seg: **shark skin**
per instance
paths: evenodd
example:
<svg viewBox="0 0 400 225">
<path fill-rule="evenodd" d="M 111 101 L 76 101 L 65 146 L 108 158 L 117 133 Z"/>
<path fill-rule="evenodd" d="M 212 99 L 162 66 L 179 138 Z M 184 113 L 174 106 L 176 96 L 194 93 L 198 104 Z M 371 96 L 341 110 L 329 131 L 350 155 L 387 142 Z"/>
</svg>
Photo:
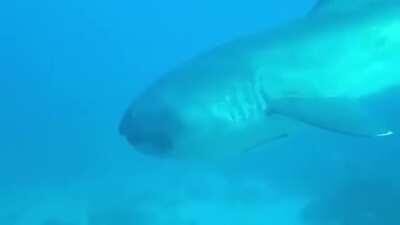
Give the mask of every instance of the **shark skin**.
<svg viewBox="0 0 400 225">
<path fill-rule="evenodd" d="M 371 106 L 363 104 L 363 100 L 400 86 L 400 1 L 374 0 L 358 0 L 347 9 L 348 1 L 340 0 L 327 0 L 318 2 L 315 8 L 306 17 L 267 32 L 248 36 L 230 42 L 199 55 L 176 67 L 147 89 L 144 93 L 134 100 L 124 115 L 119 128 L 120 132 L 135 149 L 144 153 L 164 157 L 187 158 L 215 158 L 240 155 L 251 148 L 289 136 L 308 126 L 348 135 L 367 137 L 380 137 L 395 134 L 392 130 L 382 125 L 377 117 L 369 113 Z"/>
</svg>

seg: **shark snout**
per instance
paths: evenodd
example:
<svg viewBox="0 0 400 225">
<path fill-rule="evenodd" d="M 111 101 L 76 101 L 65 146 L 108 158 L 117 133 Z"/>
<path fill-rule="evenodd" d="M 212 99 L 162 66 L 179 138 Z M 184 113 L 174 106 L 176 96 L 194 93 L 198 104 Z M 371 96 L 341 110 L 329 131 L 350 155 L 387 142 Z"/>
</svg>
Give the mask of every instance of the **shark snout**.
<svg viewBox="0 0 400 225">
<path fill-rule="evenodd" d="M 177 124 L 175 120 L 169 115 L 162 111 L 139 113 L 135 113 L 129 110 L 124 115 L 119 126 L 119 133 L 126 138 L 129 144 L 133 146 L 135 150 L 147 154 L 162 156 L 166 156 L 173 150 Z"/>
</svg>

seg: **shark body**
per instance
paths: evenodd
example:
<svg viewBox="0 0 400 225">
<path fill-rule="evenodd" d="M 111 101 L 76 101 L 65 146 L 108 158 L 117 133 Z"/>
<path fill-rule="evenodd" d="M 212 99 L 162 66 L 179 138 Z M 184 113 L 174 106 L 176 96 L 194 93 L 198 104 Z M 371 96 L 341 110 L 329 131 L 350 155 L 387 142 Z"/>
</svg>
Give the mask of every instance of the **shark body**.
<svg viewBox="0 0 400 225">
<path fill-rule="evenodd" d="M 133 102 L 125 114 L 120 125 L 120 131 L 134 147 L 143 152 L 162 156 L 185 157 L 209 157 L 239 154 L 256 146 L 289 136 L 303 126 L 312 126 L 349 135 L 371 137 L 392 135 L 393 131 L 377 122 L 369 113 L 368 105 L 363 105 L 362 100 L 400 85 L 400 1 L 382 0 L 357 0 L 350 6 L 347 0 L 320 0 L 308 16 L 274 30 L 241 38 L 206 52 L 179 66 L 155 83 Z"/>
</svg>

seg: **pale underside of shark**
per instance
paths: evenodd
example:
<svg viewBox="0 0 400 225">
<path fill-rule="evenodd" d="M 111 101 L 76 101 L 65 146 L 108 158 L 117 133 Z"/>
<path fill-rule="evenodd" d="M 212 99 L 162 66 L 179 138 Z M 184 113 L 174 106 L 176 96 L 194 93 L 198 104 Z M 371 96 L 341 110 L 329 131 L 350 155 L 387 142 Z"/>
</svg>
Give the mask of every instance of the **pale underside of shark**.
<svg viewBox="0 0 400 225">
<path fill-rule="evenodd" d="M 382 0 L 320 0 L 308 16 L 294 22 L 264 33 L 241 38 L 200 55 L 179 66 L 154 84 L 134 101 L 121 122 L 120 131 L 134 147 L 141 151 L 158 155 L 180 157 L 210 157 L 240 154 L 256 146 L 289 136 L 308 126 L 349 135 L 371 137 L 387 136 L 395 133 L 388 127 L 384 126 L 376 116 L 371 114 L 369 106 L 364 104 L 362 100 L 400 86 L 400 1 Z"/>
</svg>

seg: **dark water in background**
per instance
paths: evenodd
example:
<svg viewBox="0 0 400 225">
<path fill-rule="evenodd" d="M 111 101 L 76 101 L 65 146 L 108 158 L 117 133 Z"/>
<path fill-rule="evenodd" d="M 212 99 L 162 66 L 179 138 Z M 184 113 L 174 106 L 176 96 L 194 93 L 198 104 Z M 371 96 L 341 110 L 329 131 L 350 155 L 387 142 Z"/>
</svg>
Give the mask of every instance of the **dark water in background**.
<svg viewBox="0 0 400 225">
<path fill-rule="evenodd" d="M 374 224 L 374 218 L 387 218 L 386 224 L 395 224 L 391 209 L 399 209 L 399 205 L 390 203 L 397 199 L 399 151 L 400 140 L 394 136 L 384 140 L 360 140 L 319 131 L 302 134 L 288 142 L 281 142 L 272 147 L 273 151 L 252 153 L 242 161 L 216 170 L 214 165 L 191 165 L 183 162 L 163 161 L 147 158 L 133 151 L 118 134 L 117 126 L 123 112 L 134 96 L 171 67 L 199 52 L 242 35 L 264 30 L 304 14 L 315 1 L 255 1 L 171 1 L 151 0 L 146 2 L 117 0 L 47 1 L 14 0 L 0 2 L 0 97 L 1 101 L 0 120 L 0 201 L 1 207 L 6 209 L 0 217 L 0 224 L 54 225 L 64 223 L 60 218 L 67 217 L 70 224 L 111 225 L 105 221 L 112 219 L 115 225 L 141 224 L 139 219 L 131 223 L 133 213 L 125 213 L 136 201 L 136 207 L 140 207 L 138 196 L 147 196 L 145 202 L 162 201 L 163 207 L 174 208 L 181 200 L 187 204 L 184 208 L 197 213 L 193 217 L 203 219 L 190 222 L 167 220 L 166 224 L 236 224 L 265 224 L 263 220 L 279 224 L 301 224 L 293 221 L 278 222 L 292 213 L 291 207 L 273 206 L 270 218 L 256 218 L 252 213 L 264 216 L 266 206 L 255 200 L 276 199 L 284 193 L 294 195 L 312 195 L 317 200 L 309 205 L 312 218 L 331 217 L 345 218 L 353 224 Z M 390 97 L 399 94 L 395 89 L 384 98 L 374 101 L 398 126 L 400 110 Z M 118 206 L 116 211 L 100 213 L 88 206 L 96 219 L 80 223 L 80 207 L 87 204 L 91 205 Z M 54 211 L 41 207 L 49 200 L 65 207 Z M 378 204 L 380 209 L 363 209 L 366 196 L 373 196 L 371 205 Z M 252 222 L 241 222 L 232 218 L 241 213 L 252 216 Z M 210 199 L 206 205 L 191 204 L 200 198 Z M 241 209 L 227 207 L 240 200 Z M 353 211 L 353 217 L 346 215 L 342 211 Z M 40 213 L 36 212 L 37 205 L 41 205 Z M 348 209 L 343 209 L 342 205 L 350 205 Z M 59 221 L 41 219 L 49 217 Z M 324 217 L 327 211 L 335 212 Z M 345 200 L 355 204 L 344 204 Z"/>
</svg>

